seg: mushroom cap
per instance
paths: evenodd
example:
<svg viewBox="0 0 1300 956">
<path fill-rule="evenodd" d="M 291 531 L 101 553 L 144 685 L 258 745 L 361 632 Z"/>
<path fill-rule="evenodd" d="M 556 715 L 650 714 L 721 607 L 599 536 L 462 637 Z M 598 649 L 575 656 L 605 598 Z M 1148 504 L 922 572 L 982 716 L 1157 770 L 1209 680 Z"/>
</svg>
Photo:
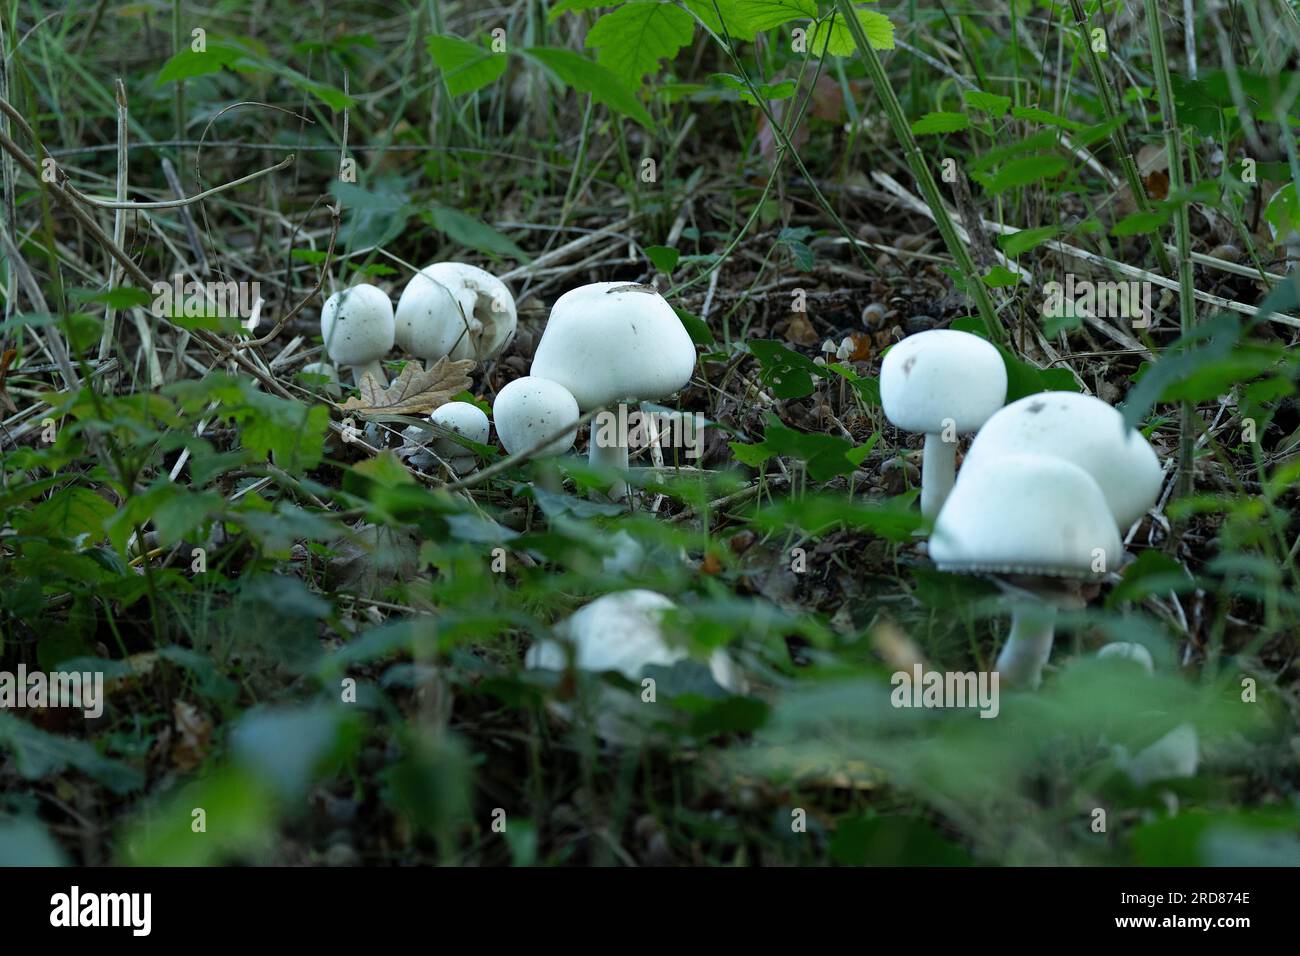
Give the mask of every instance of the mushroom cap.
<svg viewBox="0 0 1300 956">
<path fill-rule="evenodd" d="M 360 284 L 330 296 L 321 311 L 321 332 L 329 357 L 336 363 L 352 367 L 365 365 L 384 356 L 394 345 L 395 326 L 393 306 L 387 294 L 373 285 Z"/>
<path fill-rule="evenodd" d="M 1112 642 L 1102 647 L 1097 654 L 1098 658 L 1117 658 L 1130 661 L 1138 665 L 1149 675 L 1154 674 L 1154 662 L 1150 651 L 1142 645 L 1134 642 Z"/>
<path fill-rule="evenodd" d="M 656 592 L 643 589 L 635 589 L 604 595 L 579 610 L 555 629 L 560 640 L 572 644 L 577 669 L 597 672 L 616 671 L 632 680 L 639 679 L 648 666 L 670 666 L 689 657 L 686 648 L 669 644 L 663 635 L 663 614 L 677 606 L 670 599 Z M 544 640 L 533 645 L 526 654 L 525 663 L 529 669 L 564 670 L 569 662 L 565 647 L 560 641 Z M 717 650 L 710 658 L 709 667 L 715 681 L 727 690 L 738 691 L 741 685 L 739 675 L 724 652 Z"/>
<path fill-rule="evenodd" d="M 576 400 L 564 386 L 555 381 L 534 376 L 527 376 L 513 380 L 499 391 L 493 404 L 493 418 L 499 440 L 509 455 L 526 451 L 547 436 L 554 434 L 568 422 L 574 425 L 561 438 L 549 443 L 537 453 L 539 458 L 562 455 L 573 446 L 577 432 L 577 421 L 580 415 Z"/>
<path fill-rule="evenodd" d="M 625 282 L 599 282 L 568 291 L 556 301 L 536 350 L 530 375 L 557 381 L 571 392 L 583 412 L 622 399 L 656 400 L 668 397 L 688 383 L 696 360 L 695 346 L 672 307 L 652 287 Z"/>
<path fill-rule="evenodd" d="M 426 275 L 427 270 L 422 270 L 410 279 L 399 298 L 395 314 L 395 342 L 402 351 L 426 360 L 435 360 L 450 354 L 460 338 L 468 338 L 460 306 L 454 292 L 442 283 Z"/>
<path fill-rule="evenodd" d="M 424 274 L 443 284 L 458 301 L 469 328 L 469 334 L 460 337 L 461 322 L 457 322 L 457 340 L 451 354 L 453 360 L 473 359 L 482 362 L 499 354 L 509 343 L 517 327 L 517 312 L 515 300 L 505 283 L 482 268 L 461 262 L 439 262 L 426 267 Z"/>
<path fill-rule="evenodd" d="M 444 404 L 435 409 L 429 416 L 430 422 L 451 430 L 478 444 L 484 444 L 489 440 L 490 426 L 488 418 L 484 412 L 474 404 L 461 401 L 452 401 Z M 462 457 L 473 457 L 465 447 L 446 437 L 437 437 L 433 443 L 433 450 L 443 458 Z"/>
<path fill-rule="evenodd" d="M 976 467 L 966 464 L 936 520 L 928 545 L 930 556 L 939 570 L 972 573 L 996 573 L 1059 577 L 1094 578 L 1119 567 L 1122 548 L 1115 523 L 1099 486 L 1085 470 L 1066 460 L 1045 455 L 1015 454 L 985 460 Z"/>
<path fill-rule="evenodd" d="M 1153 448 L 1139 432 L 1125 425 L 1120 412 L 1100 399 L 1078 393 L 1053 391 L 1026 396 L 997 411 L 979 430 L 965 458 L 964 470 L 1010 453 L 1046 454 L 1069 461 L 1086 470 L 1100 487 L 1120 529 L 1125 530 L 1157 501 L 1164 474 Z"/>
<path fill-rule="evenodd" d="M 933 434 L 943 432 L 946 419 L 952 419 L 958 434 L 975 431 L 1004 404 L 1007 390 L 1006 368 L 1000 353 L 992 344 L 977 336 L 956 330 L 938 329 L 920 332 L 904 338 L 889 349 L 882 362 L 879 380 L 882 405 L 887 418 L 896 426 L 910 432 Z"/>
</svg>

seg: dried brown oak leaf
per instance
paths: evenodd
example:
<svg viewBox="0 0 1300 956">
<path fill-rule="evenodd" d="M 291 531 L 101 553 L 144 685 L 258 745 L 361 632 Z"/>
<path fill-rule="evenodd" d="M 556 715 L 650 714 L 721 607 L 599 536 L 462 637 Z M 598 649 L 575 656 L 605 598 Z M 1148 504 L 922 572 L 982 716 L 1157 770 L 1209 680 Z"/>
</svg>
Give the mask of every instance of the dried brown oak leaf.
<svg viewBox="0 0 1300 956">
<path fill-rule="evenodd" d="M 471 386 L 469 375 L 475 364 L 472 360 L 449 361 L 444 355 L 430 368 L 425 368 L 421 362 L 413 360 L 407 363 L 395 380 L 386 387 L 380 387 L 376 379 L 369 374 L 363 375 L 358 385 L 360 395 L 349 398 L 342 408 L 365 415 L 374 413 L 416 415 L 430 412 Z"/>
</svg>

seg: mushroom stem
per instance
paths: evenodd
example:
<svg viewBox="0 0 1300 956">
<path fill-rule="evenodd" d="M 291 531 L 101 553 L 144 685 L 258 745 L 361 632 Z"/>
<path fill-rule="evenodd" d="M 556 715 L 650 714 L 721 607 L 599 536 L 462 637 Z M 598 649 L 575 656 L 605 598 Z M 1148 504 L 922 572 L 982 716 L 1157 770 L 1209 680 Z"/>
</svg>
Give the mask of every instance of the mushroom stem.
<svg viewBox="0 0 1300 956">
<path fill-rule="evenodd" d="M 589 452 L 589 463 L 590 467 L 627 472 L 629 465 L 628 450 L 624 436 L 618 435 L 616 429 L 608 430 L 615 433 L 611 444 L 604 444 L 597 439 L 603 430 L 598 424 L 600 416 L 592 419 L 590 427 Z M 608 491 L 609 498 L 613 501 L 620 501 L 627 497 L 628 489 L 625 481 L 617 481 Z"/>
<path fill-rule="evenodd" d="M 388 381 L 380 360 L 377 359 L 363 365 L 352 366 L 353 382 L 359 386 L 363 377 L 367 373 L 371 374 L 382 388 L 388 386 Z"/>
<path fill-rule="evenodd" d="M 927 433 L 925 436 L 922 469 L 921 509 L 923 516 L 932 519 L 936 517 L 953 487 L 955 474 L 956 441 L 944 441 L 940 433 Z"/>
<path fill-rule="evenodd" d="M 1053 642 L 1056 610 L 1052 605 L 1020 603 L 1014 605 L 1011 630 L 994 666 L 1004 683 L 1036 689 L 1041 681 L 1042 670 L 1050 655 Z"/>
</svg>

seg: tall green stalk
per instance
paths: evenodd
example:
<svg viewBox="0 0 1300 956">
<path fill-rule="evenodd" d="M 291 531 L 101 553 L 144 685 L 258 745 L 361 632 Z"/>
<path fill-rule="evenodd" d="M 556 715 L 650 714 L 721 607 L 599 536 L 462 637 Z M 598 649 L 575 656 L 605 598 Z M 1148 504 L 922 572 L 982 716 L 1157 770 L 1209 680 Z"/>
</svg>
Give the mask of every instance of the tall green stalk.
<svg viewBox="0 0 1300 956">
<path fill-rule="evenodd" d="M 1146 213 L 1150 208 L 1147 195 L 1123 125 L 1118 123 L 1119 115 L 1116 95 L 1108 73 L 1103 69 L 1097 54 L 1092 47 L 1087 16 L 1080 0 L 1070 0 L 1072 11 L 1080 33 L 1080 39 L 1094 84 L 1097 88 L 1107 122 L 1116 123 L 1110 135 L 1113 146 L 1118 154 L 1125 178 L 1137 208 Z M 1151 243 L 1161 272 L 1165 275 L 1171 275 L 1171 265 L 1163 245 L 1157 234 Z"/>
<path fill-rule="evenodd" d="M 1185 189 L 1183 148 L 1164 43 L 1160 28 L 1159 9 L 1156 0 L 1144 0 L 1147 25 L 1152 58 L 1152 69 L 1156 84 L 1164 127 L 1171 195 L 1181 197 Z M 1183 335 L 1190 333 L 1195 325 L 1195 308 L 1188 203 L 1179 201 L 1174 213 L 1174 224 L 1180 299 L 1180 322 Z M 1176 489 L 1180 497 L 1188 494 L 1192 488 L 1193 466 L 1193 407 L 1189 401 L 1184 401 L 1180 410 L 1179 470 Z"/>
<path fill-rule="evenodd" d="M 877 54 L 868 41 L 857 16 L 849 0 L 837 0 L 837 4 L 859 51 L 865 62 L 870 76 L 888 116 L 895 136 L 904 150 L 906 160 L 931 211 L 946 246 L 976 303 L 977 308 L 990 339 L 999 343 L 1006 342 L 1006 334 L 987 290 L 945 207 L 937 185 L 911 130 L 903 110 Z M 972 223 L 971 229 L 979 228 L 979 223 Z"/>
</svg>

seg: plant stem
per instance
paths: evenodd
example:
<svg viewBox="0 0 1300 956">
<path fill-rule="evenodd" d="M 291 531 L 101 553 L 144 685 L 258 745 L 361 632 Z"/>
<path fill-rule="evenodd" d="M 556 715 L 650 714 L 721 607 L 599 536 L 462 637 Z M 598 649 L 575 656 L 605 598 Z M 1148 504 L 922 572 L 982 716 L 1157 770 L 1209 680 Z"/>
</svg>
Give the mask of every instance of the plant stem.
<svg viewBox="0 0 1300 956">
<path fill-rule="evenodd" d="M 953 258 L 973 298 L 990 339 L 998 343 L 1006 342 L 1006 334 L 985 285 L 977 272 L 966 245 L 961 241 L 944 205 L 935 180 L 913 135 L 905 115 L 876 51 L 871 47 L 850 0 L 837 0 L 837 5 L 867 67 L 869 75 L 887 113 L 896 138 L 904 149 L 905 157 L 926 202 L 932 210 L 935 220 L 949 253 Z"/>
<path fill-rule="evenodd" d="M 1080 35 L 1080 39 L 1094 84 L 1098 89 L 1102 106 L 1108 122 L 1115 122 L 1120 118 L 1114 90 L 1108 73 L 1104 71 L 1096 51 L 1092 47 L 1087 17 L 1080 0 L 1069 0 Z M 1110 137 L 1118 156 L 1129 188 L 1138 209 L 1144 213 L 1150 209 L 1148 198 L 1123 125 L 1116 125 Z M 1167 254 L 1157 234 L 1150 241 L 1160 269 L 1165 275 L 1170 275 L 1172 270 Z"/>
<path fill-rule="evenodd" d="M 1169 191 L 1172 196 L 1181 197 L 1185 190 L 1183 150 L 1163 38 L 1160 30 L 1159 9 L 1156 0 L 1145 0 L 1145 13 L 1152 57 L 1152 70 L 1156 83 L 1164 127 L 1169 173 Z M 1195 307 L 1188 204 L 1182 200 L 1177 206 L 1174 215 L 1175 244 L 1177 249 L 1181 331 L 1184 336 L 1191 332 L 1195 324 Z M 1192 487 L 1194 451 L 1192 429 L 1192 403 L 1185 401 L 1181 405 L 1179 452 L 1179 468 L 1176 491 L 1181 498 L 1189 494 Z"/>
</svg>

